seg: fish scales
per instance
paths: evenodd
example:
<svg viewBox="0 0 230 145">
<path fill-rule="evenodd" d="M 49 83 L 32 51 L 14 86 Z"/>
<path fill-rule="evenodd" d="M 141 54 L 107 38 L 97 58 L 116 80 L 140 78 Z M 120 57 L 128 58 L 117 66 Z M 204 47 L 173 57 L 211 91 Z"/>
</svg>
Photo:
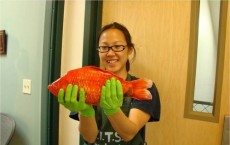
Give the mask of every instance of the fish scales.
<svg viewBox="0 0 230 145">
<path fill-rule="evenodd" d="M 100 68 L 92 66 L 86 66 L 81 68 L 71 70 L 67 72 L 67 74 L 61 77 L 57 80 L 52 83 L 48 86 L 49 91 L 55 96 L 59 95 L 58 94 L 58 91 L 62 88 L 65 90 L 68 84 L 78 85 L 79 88 L 83 88 L 85 89 L 86 97 L 86 103 L 94 105 L 97 105 L 100 99 L 101 89 L 103 85 L 105 85 L 106 80 L 110 79 L 113 77 L 117 79 L 121 82 L 123 89 L 124 94 L 126 94 L 130 97 L 140 100 L 147 100 L 152 99 L 152 95 L 151 94 L 148 90 L 152 85 L 152 80 L 140 79 L 132 81 L 126 81 L 120 77 L 108 71 L 100 69 Z"/>
</svg>

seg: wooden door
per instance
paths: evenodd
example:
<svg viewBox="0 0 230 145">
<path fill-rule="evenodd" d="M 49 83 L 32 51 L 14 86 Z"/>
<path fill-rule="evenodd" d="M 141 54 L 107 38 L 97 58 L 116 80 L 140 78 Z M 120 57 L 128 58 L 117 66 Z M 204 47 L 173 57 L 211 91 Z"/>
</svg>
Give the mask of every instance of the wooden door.
<svg viewBox="0 0 230 145">
<path fill-rule="evenodd" d="M 156 84 L 160 94 L 162 109 L 160 122 L 147 124 L 146 138 L 149 145 L 220 145 L 221 143 L 223 123 L 223 115 L 229 114 L 228 106 L 229 108 L 229 91 L 228 93 L 229 83 L 228 71 L 229 65 L 228 61 L 229 45 L 229 41 L 227 41 L 225 62 L 224 81 L 225 84 L 223 89 L 222 100 L 221 114 L 219 123 L 212 123 L 203 121 L 187 119 L 183 117 L 184 109 L 187 73 L 188 55 L 189 46 L 190 14 L 191 1 L 158 1 L 152 0 L 118 1 L 109 1 L 105 0 L 103 3 L 103 8 L 102 25 L 116 21 L 122 23 L 130 30 L 137 53 L 136 59 L 131 66 L 131 73 L 139 77 L 146 77 L 152 79 Z M 229 40 L 229 32 L 227 32 L 228 38 Z"/>
</svg>

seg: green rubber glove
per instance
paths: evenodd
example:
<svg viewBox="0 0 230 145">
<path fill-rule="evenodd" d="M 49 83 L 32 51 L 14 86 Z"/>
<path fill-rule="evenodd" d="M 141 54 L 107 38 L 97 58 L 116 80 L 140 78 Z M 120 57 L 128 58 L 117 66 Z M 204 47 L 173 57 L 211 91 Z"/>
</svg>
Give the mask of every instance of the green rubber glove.
<svg viewBox="0 0 230 145">
<path fill-rule="evenodd" d="M 66 92 L 65 94 L 63 89 L 61 89 L 59 90 L 58 97 L 58 102 L 63 105 L 69 110 L 72 111 L 81 113 L 79 114 L 86 117 L 91 117 L 95 116 L 95 112 L 93 106 L 85 103 L 85 92 L 83 88 L 80 89 L 80 92 L 77 85 L 75 85 L 69 84 L 67 87 Z M 79 100 L 77 100 L 78 90 L 79 92 Z"/>
<path fill-rule="evenodd" d="M 104 112 L 107 116 L 110 116 L 118 112 L 121 106 L 122 106 L 123 100 L 123 91 L 122 86 L 120 81 L 115 79 L 116 78 L 111 78 L 111 80 L 107 80 L 105 86 L 103 86 L 101 92 L 100 105 Z"/>
</svg>

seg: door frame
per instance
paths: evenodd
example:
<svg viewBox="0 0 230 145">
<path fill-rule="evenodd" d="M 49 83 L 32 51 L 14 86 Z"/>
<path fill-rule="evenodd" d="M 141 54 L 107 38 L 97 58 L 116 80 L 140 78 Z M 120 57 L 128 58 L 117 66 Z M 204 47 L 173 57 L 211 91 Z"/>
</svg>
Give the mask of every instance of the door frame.
<svg viewBox="0 0 230 145">
<path fill-rule="evenodd" d="M 96 37 L 101 27 L 102 13 L 102 0 L 88 1 L 86 0 L 85 9 L 84 31 L 83 48 L 83 55 L 82 66 L 90 65 L 99 66 L 99 60 L 96 48 L 97 39 Z M 63 32 L 64 8 L 65 0 L 52 0 L 52 13 L 50 41 L 49 57 L 48 80 L 48 85 L 54 81 L 60 77 L 61 65 L 62 41 Z M 48 92 L 47 94 L 48 98 L 47 103 L 47 107 L 45 107 L 48 111 L 45 120 L 47 120 L 46 127 L 46 137 L 42 135 L 43 140 L 46 140 L 46 145 L 58 145 L 59 125 L 59 104 L 56 98 L 52 94 Z"/>
<path fill-rule="evenodd" d="M 61 63 L 62 42 L 63 27 L 64 11 L 64 0 L 53 0 L 52 3 L 51 22 L 50 39 L 49 58 L 48 79 L 48 84 L 52 83 L 54 81 L 60 77 Z M 49 92 L 48 91 L 47 114 L 47 134 L 46 139 L 47 145 L 58 145 L 59 127 L 59 104 L 56 98 Z"/>
<path fill-rule="evenodd" d="M 82 66 L 89 66 L 87 65 L 99 66 L 99 57 L 96 49 L 97 43 L 97 38 L 100 28 L 101 30 L 102 14 L 103 0 L 88 1 L 86 0 L 85 9 L 84 31 L 83 44 L 83 55 Z M 83 138 L 80 134 L 80 142 L 79 140 L 80 145 L 84 144 Z"/>
<path fill-rule="evenodd" d="M 101 28 L 102 17 L 102 13 L 103 1 L 101 0 L 88 1 L 86 0 L 85 11 L 84 30 L 83 49 L 83 55 L 82 66 L 92 65 L 97 66 L 99 66 L 99 59 L 98 54 L 96 49 L 97 43 L 97 38 L 99 31 Z"/>
</svg>

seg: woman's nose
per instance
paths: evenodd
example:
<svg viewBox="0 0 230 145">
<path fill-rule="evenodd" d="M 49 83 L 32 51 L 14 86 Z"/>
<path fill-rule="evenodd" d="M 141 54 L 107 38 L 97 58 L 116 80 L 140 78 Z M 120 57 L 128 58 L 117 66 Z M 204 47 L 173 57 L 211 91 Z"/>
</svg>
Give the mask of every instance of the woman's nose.
<svg viewBox="0 0 230 145">
<path fill-rule="evenodd" d="M 107 51 L 107 55 L 114 55 L 115 53 L 112 49 L 109 49 L 108 53 Z"/>
</svg>

